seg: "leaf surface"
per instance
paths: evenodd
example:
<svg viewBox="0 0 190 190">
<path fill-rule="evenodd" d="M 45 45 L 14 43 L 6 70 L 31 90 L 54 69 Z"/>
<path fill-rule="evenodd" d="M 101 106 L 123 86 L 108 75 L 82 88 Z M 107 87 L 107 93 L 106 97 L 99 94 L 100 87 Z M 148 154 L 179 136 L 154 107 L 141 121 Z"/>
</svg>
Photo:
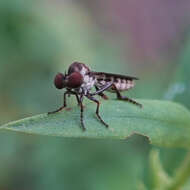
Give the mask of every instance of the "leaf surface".
<svg viewBox="0 0 190 190">
<path fill-rule="evenodd" d="M 190 113 L 186 108 L 179 104 L 167 101 L 149 100 L 136 100 L 142 104 L 143 104 L 143 109 L 123 101 L 111 100 L 101 100 L 100 113 L 105 122 L 109 124 L 108 130 L 97 118 L 95 114 L 96 106 L 93 102 L 85 101 L 84 118 L 84 122 L 87 130 L 83 132 L 80 127 L 80 110 L 78 106 L 74 106 L 70 109 L 66 109 L 58 113 L 49 115 L 43 114 L 8 123 L 0 127 L 0 129 L 5 130 L 17 131 L 32 134 L 57 136 L 66 137 L 74 137 L 97 138 L 125 139 L 134 134 L 146 136 L 152 144 L 160 146 L 171 147 L 190 147 Z"/>
</svg>

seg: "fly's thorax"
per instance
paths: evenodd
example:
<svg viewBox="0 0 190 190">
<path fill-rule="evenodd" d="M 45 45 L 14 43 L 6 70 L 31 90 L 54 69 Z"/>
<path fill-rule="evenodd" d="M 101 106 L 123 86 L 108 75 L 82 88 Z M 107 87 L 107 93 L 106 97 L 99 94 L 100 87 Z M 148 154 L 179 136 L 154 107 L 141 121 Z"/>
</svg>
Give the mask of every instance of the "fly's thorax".
<svg viewBox="0 0 190 190">
<path fill-rule="evenodd" d="M 85 75 L 84 78 L 83 83 L 79 89 L 76 89 L 77 92 L 81 94 L 82 92 L 84 95 L 88 94 L 88 93 L 94 86 L 96 82 L 96 80 L 94 76 Z"/>
<path fill-rule="evenodd" d="M 93 86 L 94 88 L 94 86 L 96 82 L 96 78 L 95 77 L 92 73 L 87 73 L 89 74 L 84 75 L 84 79 L 83 83 L 81 87 L 85 89 L 90 90 Z"/>
<path fill-rule="evenodd" d="M 83 78 L 88 72 L 89 74 L 90 70 L 85 64 L 77 62 L 75 62 L 71 64 L 68 70 L 68 75 L 69 75 L 74 72 L 79 72 L 82 76 L 83 74 Z"/>
</svg>

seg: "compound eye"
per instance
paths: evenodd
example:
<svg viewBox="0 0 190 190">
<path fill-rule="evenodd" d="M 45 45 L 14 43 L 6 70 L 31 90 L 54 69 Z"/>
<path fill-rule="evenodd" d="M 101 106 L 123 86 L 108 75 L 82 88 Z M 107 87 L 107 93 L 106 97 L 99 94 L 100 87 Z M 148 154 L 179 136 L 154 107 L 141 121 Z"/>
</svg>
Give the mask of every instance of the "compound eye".
<svg viewBox="0 0 190 190">
<path fill-rule="evenodd" d="M 78 72 L 73 72 L 73 73 L 69 75 L 68 80 L 67 86 L 70 88 L 78 88 L 82 85 L 83 81 L 83 76 Z"/>
<path fill-rule="evenodd" d="M 64 78 L 64 75 L 62 73 L 58 73 L 55 77 L 54 82 L 54 84 L 57 89 L 61 89 L 64 88 L 63 82 Z"/>
</svg>

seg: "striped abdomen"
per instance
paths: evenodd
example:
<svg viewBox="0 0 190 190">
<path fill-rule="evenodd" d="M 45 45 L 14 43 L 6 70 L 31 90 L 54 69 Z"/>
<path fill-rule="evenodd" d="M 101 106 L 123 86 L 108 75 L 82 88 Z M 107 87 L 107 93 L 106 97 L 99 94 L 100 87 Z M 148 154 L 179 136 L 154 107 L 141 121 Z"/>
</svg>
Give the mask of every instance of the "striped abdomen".
<svg viewBox="0 0 190 190">
<path fill-rule="evenodd" d="M 129 89 L 134 87 L 135 83 L 134 80 L 139 80 L 135 77 L 128 76 L 122 75 L 113 74 L 109 73 L 95 72 L 94 72 L 96 79 L 96 85 L 99 87 L 101 87 L 107 84 L 108 83 L 113 82 L 113 83 L 118 90 L 121 91 L 125 91 Z M 114 90 L 114 86 L 113 86 L 107 90 L 113 92 Z"/>
</svg>

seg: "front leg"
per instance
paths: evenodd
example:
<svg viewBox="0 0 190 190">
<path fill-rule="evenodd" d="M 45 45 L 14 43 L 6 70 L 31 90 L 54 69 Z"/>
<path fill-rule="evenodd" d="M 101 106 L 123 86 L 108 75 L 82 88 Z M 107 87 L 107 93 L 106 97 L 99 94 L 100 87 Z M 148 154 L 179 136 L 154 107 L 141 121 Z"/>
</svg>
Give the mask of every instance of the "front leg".
<svg viewBox="0 0 190 190">
<path fill-rule="evenodd" d="M 84 107 L 82 101 L 83 103 L 83 97 L 85 96 L 81 95 L 79 100 L 80 110 L 80 116 L 81 126 L 84 132 L 86 130 L 83 119 L 83 115 Z"/>
<path fill-rule="evenodd" d="M 66 91 L 64 94 L 64 101 L 63 106 L 62 106 L 56 110 L 51 112 L 48 112 L 48 114 L 53 114 L 59 112 L 67 106 L 66 101 L 66 96 L 67 94 L 71 94 L 70 91 Z"/>
</svg>

